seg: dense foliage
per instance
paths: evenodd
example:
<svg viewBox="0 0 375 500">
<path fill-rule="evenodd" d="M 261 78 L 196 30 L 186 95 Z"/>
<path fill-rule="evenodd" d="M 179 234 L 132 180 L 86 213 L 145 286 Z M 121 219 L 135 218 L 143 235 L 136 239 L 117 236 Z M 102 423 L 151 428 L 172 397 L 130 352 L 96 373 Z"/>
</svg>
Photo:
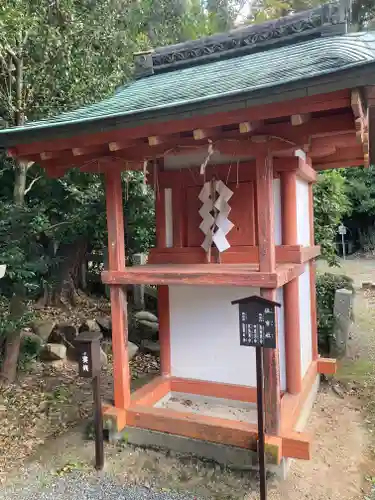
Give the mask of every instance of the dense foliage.
<svg viewBox="0 0 375 500">
<path fill-rule="evenodd" d="M 329 353 L 334 339 L 334 325 L 335 319 L 333 314 L 334 310 L 335 291 L 342 288 L 354 291 L 352 279 L 344 275 L 338 275 L 330 273 L 325 273 L 323 274 L 317 274 L 316 288 L 317 292 L 317 304 L 318 326 L 318 332 L 319 352 L 324 355 Z"/>
<path fill-rule="evenodd" d="M 337 257 L 335 243 L 338 225 L 342 222 L 343 217 L 349 213 L 351 205 L 346 190 L 345 179 L 339 171 L 331 171 L 319 174 L 317 183 L 314 187 L 314 210 L 315 236 L 317 244 L 321 244 L 322 255 L 327 259 L 330 264 L 335 264 Z"/>
<path fill-rule="evenodd" d="M 0 4 L 0 127 L 22 125 L 27 121 L 45 117 L 104 98 L 129 80 L 132 74 L 132 57 L 134 52 L 170 43 L 174 43 L 233 28 L 238 21 L 257 22 L 300 10 L 320 3 L 314 0 L 190 0 L 4 0 Z M 47 303 L 57 303 L 67 290 L 81 285 L 80 269 L 86 253 L 101 252 L 106 245 L 105 202 L 102 178 L 98 175 L 89 175 L 72 170 L 61 179 L 49 179 L 36 163 L 17 162 L 2 155 L 0 163 L 0 262 L 8 265 L 7 277 L 0 282 L 0 288 L 4 301 L 0 304 L 1 330 L 2 338 L 21 327 L 27 315 L 27 301 L 42 295 Z M 147 250 L 154 241 L 154 213 L 152 192 L 144 187 L 142 173 L 125 173 L 123 177 L 126 243 L 130 260 L 133 253 Z M 342 174 L 328 173 L 321 176 L 315 191 L 316 236 L 328 261 L 334 262 L 334 243 L 337 226 L 350 211 Z M 366 214 L 366 227 L 373 225 L 371 171 L 357 171 L 347 175 L 354 212 Z M 355 0 L 354 5 L 354 20 L 359 27 L 370 26 L 374 11 L 373 1 Z M 9 317 L 9 328 L 4 324 Z"/>
</svg>

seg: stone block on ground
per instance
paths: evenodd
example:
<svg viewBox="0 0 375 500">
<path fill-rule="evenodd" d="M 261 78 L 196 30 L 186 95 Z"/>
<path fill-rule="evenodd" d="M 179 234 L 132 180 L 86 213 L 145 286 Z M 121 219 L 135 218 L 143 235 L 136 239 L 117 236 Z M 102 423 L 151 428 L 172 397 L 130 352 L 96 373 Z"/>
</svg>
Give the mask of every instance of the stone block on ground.
<svg viewBox="0 0 375 500">
<path fill-rule="evenodd" d="M 31 325 L 32 329 L 36 335 L 37 335 L 45 342 L 47 342 L 49 337 L 57 324 L 53 321 L 47 320 L 34 320 Z"/>
<path fill-rule="evenodd" d="M 86 332 L 84 331 L 96 332 L 98 333 L 102 331 L 98 323 L 95 319 L 87 319 L 79 328 L 79 332 Z"/>
<path fill-rule="evenodd" d="M 96 322 L 97 322 L 102 332 L 107 335 L 111 333 L 112 329 L 112 325 L 111 318 L 108 316 L 102 316 L 104 317 L 100 317 L 96 318 Z"/>
<path fill-rule="evenodd" d="M 73 344 L 78 332 L 77 333 L 77 328 L 73 325 L 67 323 L 63 323 L 57 325 L 53 331 L 48 339 L 48 343 L 65 344 Z"/>
<path fill-rule="evenodd" d="M 61 344 L 47 343 L 43 348 L 40 356 L 42 360 L 47 361 L 51 361 L 62 360 L 66 359 L 67 349 L 65 345 Z"/>
<path fill-rule="evenodd" d="M 108 364 L 108 357 L 107 355 L 101 347 L 100 350 L 100 359 L 101 365 L 102 367 L 106 367 Z"/>
<path fill-rule="evenodd" d="M 334 311 L 334 319 L 335 317 L 334 332 L 332 342 L 330 346 L 330 354 L 332 357 L 341 358 L 345 356 L 347 348 L 347 344 L 349 336 L 352 320 L 353 294 L 352 290 L 340 289 L 335 292 Z"/>
<path fill-rule="evenodd" d="M 157 341 L 145 340 L 143 343 L 143 348 L 144 352 L 149 353 L 156 355 L 160 355 L 160 343 Z"/>
<path fill-rule="evenodd" d="M 135 344 L 132 342 L 128 341 L 128 357 L 129 361 L 136 355 L 139 349 L 139 347 Z"/>
<path fill-rule="evenodd" d="M 139 321 L 143 320 L 153 323 L 158 322 L 158 320 L 157 316 L 150 312 L 146 311 L 139 311 L 134 315 L 137 321 L 138 320 Z"/>
<path fill-rule="evenodd" d="M 140 326 L 144 329 L 148 330 L 153 333 L 157 333 L 159 330 L 159 323 L 157 322 L 152 322 L 145 320 L 139 320 L 138 322 Z"/>
</svg>

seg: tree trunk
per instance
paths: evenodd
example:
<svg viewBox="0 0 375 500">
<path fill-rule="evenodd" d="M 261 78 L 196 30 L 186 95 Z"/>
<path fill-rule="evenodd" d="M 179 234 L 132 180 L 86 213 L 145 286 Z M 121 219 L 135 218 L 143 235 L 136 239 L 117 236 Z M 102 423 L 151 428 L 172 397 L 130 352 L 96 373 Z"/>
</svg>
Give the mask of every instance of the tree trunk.
<svg viewBox="0 0 375 500">
<path fill-rule="evenodd" d="M 28 166 L 26 163 L 17 161 L 15 167 L 15 177 L 14 182 L 13 199 L 15 204 L 19 206 L 23 206 L 25 198 L 26 182 Z"/>
<path fill-rule="evenodd" d="M 1 370 L 0 379 L 1 380 L 6 383 L 13 383 L 16 378 L 21 338 L 21 331 L 16 330 L 6 338 L 5 346 L 4 359 Z M 12 297 L 10 304 L 10 317 L 16 320 L 24 314 L 25 310 L 25 306 L 23 298 L 23 293 L 19 292 Z"/>
<path fill-rule="evenodd" d="M 6 382 L 13 383 L 16 377 L 21 338 L 20 330 L 12 332 L 6 339 L 3 363 L 1 369 L 1 378 Z M 25 118 L 23 98 L 24 80 L 23 62 L 22 55 L 17 55 L 10 53 L 10 64 L 14 63 L 16 70 L 15 76 L 14 103 L 14 121 L 15 125 L 20 126 L 24 125 Z M 27 171 L 31 163 L 15 160 L 14 172 L 15 172 L 13 196 L 13 200 L 16 205 L 21 206 L 24 204 L 25 196 Z M 14 294 L 11 300 L 10 309 L 10 317 L 16 319 L 21 318 L 25 311 L 24 294 L 24 286 L 16 284 Z M 13 88 L 10 86 L 10 94 Z"/>
<path fill-rule="evenodd" d="M 43 299 L 43 306 L 60 306 L 65 303 L 76 305 L 77 289 L 81 284 L 81 272 L 82 264 L 86 258 L 87 244 L 85 240 L 81 239 L 69 244 L 61 244 L 58 249 L 56 256 L 61 262 L 57 269 L 55 269 L 54 274 L 49 277 L 49 281 L 53 283 L 51 286 L 46 288 Z"/>
</svg>

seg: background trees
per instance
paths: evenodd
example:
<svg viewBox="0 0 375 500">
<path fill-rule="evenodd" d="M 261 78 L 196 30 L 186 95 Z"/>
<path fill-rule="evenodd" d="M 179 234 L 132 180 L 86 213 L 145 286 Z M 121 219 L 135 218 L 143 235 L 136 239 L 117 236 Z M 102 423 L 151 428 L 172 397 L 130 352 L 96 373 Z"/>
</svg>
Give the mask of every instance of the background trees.
<svg viewBox="0 0 375 500">
<path fill-rule="evenodd" d="M 259 22 L 302 10 L 318 4 L 317 0 L 141 0 L 3 0 L 0 4 L 0 127 L 22 125 L 25 121 L 42 118 L 104 98 L 131 78 L 133 52 L 151 47 L 192 39 L 232 28 L 239 22 Z M 61 179 L 48 179 L 37 164 L 26 164 L 0 155 L 0 262 L 8 265 L 8 274 L 0 283 L 2 318 L 7 317 L 13 326 L 22 324 L 28 300 L 42 297 L 46 304 L 56 304 L 64 297 L 72 300 L 75 288 L 82 285 L 80 271 L 85 253 L 104 249 L 106 242 L 104 194 L 101 177 L 72 171 Z M 354 169 L 342 174 L 337 172 L 322 174 L 316 190 L 317 240 L 322 244 L 327 258 L 333 260 L 336 225 L 346 216 L 347 223 L 362 227 L 362 235 L 372 229 L 375 213 L 375 193 L 373 189 L 373 170 Z M 123 178 L 126 196 L 125 211 L 127 247 L 130 253 L 146 250 L 153 242 L 154 234 L 152 193 L 142 188 L 142 174 L 126 173 Z M 0 324 L 0 351 L 3 355 L 2 374 L 8 381 L 14 379 L 19 345 L 19 327 L 9 328 L 3 320 Z M 375 14 L 375 7 L 370 0 L 355 0 L 353 9 L 356 28 L 370 27 Z"/>
</svg>

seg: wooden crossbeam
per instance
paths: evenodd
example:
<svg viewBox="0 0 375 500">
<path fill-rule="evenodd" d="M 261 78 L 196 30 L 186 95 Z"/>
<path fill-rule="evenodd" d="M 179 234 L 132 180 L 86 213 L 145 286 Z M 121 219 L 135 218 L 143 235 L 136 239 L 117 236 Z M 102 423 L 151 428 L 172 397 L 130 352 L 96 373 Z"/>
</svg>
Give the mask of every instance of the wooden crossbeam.
<svg viewBox="0 0 375 500">
<path fill-rule="evenodd" d="M 292 100 L 286 100 L 276 103 L 203 115 L 171 119 L 164 121 L 143 124 L 139 126 L 122 128 L 117 125 L 117 127 L 103 132 L 89 133 L 84 133 L 71 137 L 57 138 L 46 141 L 40 141 L 27 144 L 20 144 L 15 147 L 17 156 L 39 154 L 43 151 L 57 151 L 92 145 L 98 145 L 115 141 L 133 140 L 144 137 L 157 136 L 162 129 L 164 134 L 174 134 L 193 130 L 197 128 L 207 128 L 216 126 L 220 124 L 221 126 L 248 121 L 264 120 L 286 116 L 290 116 L 291 112 L 299 114 L 346 108 L 350 106 L 350 95 L 346 90 L 313 96 L 308 96 Z"/>
<path fill-rule="evenodd" d="M 219 135 L 221 131 L 221 128 L 209 128 L 205 129 L 197 129 L 193 130 L 193 136 L 195 140 L 201 140 L 215 137 Z"/>
<path fill-rule="evenodd" d="M 250 121 L 243 122 L 239 124 L 239 131 L 241 134 L 254 132 L 254 131 L 258 129 L 262 126 L 264 122 L 259 120 L 258 121 L 254 121 L 250 122 Z"/>
</svg>

